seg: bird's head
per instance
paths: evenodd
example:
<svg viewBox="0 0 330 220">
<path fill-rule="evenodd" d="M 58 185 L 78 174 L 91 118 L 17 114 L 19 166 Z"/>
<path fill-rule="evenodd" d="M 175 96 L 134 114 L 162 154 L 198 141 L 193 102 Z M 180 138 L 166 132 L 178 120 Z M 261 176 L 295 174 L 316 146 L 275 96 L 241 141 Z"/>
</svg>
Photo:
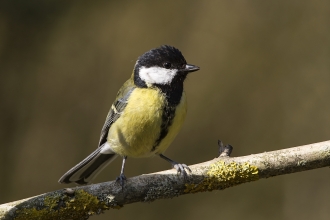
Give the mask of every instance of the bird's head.
<svg viewBox="0 0 330 220">
<path fill-rule="evenodd" d="M 173 85 L 182 84 L 186 77 L 188 73 L 193 72 L 199 70 L 199 67 L 192 65 L 188 64 L 180 51 L 174 47 L 166 45 L 151 50 L 145 53 L 139 57 L 135 65 L 134 72 L 134 82 L 137 86 L 141 87 L 164 86 L 168 85 L 169 86 Z"/>
</svg>

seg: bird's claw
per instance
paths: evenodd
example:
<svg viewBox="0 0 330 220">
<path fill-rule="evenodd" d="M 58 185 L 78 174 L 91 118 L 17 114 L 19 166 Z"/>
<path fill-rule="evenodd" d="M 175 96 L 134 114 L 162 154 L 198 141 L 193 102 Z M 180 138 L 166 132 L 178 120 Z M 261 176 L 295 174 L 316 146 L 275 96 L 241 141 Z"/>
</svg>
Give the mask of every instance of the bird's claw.
<svg viewBox="0 0 330 220">
<path fill-rule="evenodd" d="M 122 173 L 116 178 L 116 182 L 120 184 L 123 189 L 123 187 L 124 185 L 127 180 L 125 175 Z"/>
<path fill-rule="evenodd" d="M 190 174 L 192 172 L 190 168 L 185 164 L 180 164 L 178 163 L 173 166 L 177 171 L 177 172 L 185 177 L 187 177 L 187 173 L 186 170 L 188 170 Z"/>
</svg>

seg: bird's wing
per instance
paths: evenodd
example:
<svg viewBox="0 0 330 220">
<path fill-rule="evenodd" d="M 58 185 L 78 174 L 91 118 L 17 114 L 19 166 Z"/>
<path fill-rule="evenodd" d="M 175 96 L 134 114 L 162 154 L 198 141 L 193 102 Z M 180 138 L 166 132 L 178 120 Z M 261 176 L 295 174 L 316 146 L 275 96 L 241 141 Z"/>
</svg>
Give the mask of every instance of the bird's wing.
<svg viewBox="0 0 330 220">
<path fill-rule="evenodd" d="M 131 94 L 136 87 L 135 86 L 131 81 L 132 80 L 129 80 L 125 82 L 125 83 L 118 92 L 117 95 L 116 99 L 112 105 L 107 116 L 103 127 L 101 131 L 100 139 L 99 143 L 99 147 L 103 145 L 107 140 L 109 130 L 111 126 L 121 115 L 127 105 L 128 101 L 129 98 Z"/>
</svg>

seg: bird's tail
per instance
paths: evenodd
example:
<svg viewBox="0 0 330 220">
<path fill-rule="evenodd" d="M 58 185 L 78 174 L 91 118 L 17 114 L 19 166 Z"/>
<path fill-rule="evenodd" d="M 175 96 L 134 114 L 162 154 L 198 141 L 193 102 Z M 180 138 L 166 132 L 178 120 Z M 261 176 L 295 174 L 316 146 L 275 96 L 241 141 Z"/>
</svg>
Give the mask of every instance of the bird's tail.
<svg viewBox="0 0 330 220">
<path fill-rule="evenodd" d="M 110 163 L 117 157 L 117 155 L 113 153 L 109 154 L 109 153 L 105 154 L 101 152 L 102 148 L 103 147 L 98 147 L 95 151 L 82 161 L 72 168 L 61 177 L 58 182 L 61 183 L 69 183 L 74 182 L 78 184 L 86 184 L 89 182 Z"/>
</svg>

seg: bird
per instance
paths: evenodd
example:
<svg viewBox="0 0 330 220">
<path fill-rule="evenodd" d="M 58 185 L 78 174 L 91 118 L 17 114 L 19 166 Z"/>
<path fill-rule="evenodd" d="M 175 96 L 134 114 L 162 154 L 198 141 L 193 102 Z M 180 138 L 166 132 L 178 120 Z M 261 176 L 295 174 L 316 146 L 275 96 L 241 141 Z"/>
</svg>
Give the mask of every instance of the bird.
<svg viewBox="0 0 330 220">
<path fill-rule="evenodd" d="M 115 100 L 110 109 L 101 132 L 99 143 L 97 149 L 75 166 L 68 171 L 59 179 L 59 183 L 75 183 L 79 185 L 88 184 L 110 163 L 118 156 L 123 157 L 120 175 L 115 179 L 123 187 L 127 180 L 124 171 L 126 161 L 128 157 L 136 158 L 147 157 L 157 155 L 171 164 L 177 171 L 180 175 L 187 176 L 186 170 L 191 172 L 190 168 L 185 164 L 178 163 L 163 154 L 177 135 L 183 124 L 187 110 L 187 102 L 183 84 L 188 74 L 200 70 L 198 66 L 187 63 L 180 50 L 172 46 L 166 45 L 161 46 L 150 50 L 141 55 L 136 62 L 131 76 L 123 85 L 118 92 Z"/>
</svg>

